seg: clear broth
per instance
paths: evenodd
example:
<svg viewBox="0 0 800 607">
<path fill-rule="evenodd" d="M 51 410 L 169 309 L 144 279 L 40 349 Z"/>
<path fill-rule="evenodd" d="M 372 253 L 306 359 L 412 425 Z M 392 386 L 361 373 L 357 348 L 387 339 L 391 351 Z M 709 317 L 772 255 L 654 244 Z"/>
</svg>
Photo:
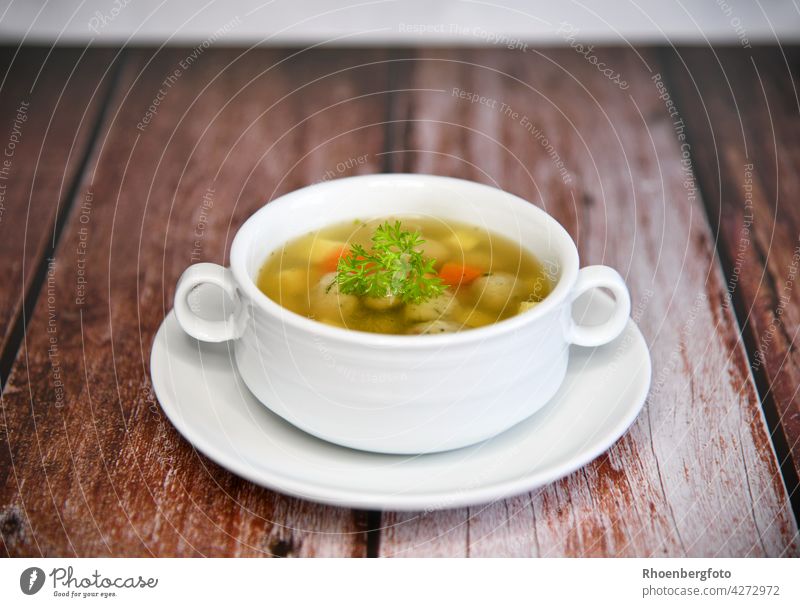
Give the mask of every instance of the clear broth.
<svg viewBox="0 0 800 607">
<path fill-rule="evenodd" d="M 483 228 L 456 221 L 414 216 L 400 216 L 337 223 L 289 241 L 269 255 L 260 270 L 257 281 L 259 289 L 280 305 L 296 313 L 330 325 L 360 331 L 388 334 L 436 334 L 466 330 L 496 323 L 532 308 L 552 291 L 556 277 L 549 275 L 542 263 L 518 243 Z M 462 282 L 449 287 L 444 295 L 420 304 L 403 304 L 395 300 L 360 297 L 339 293 L 337 288 L 329 289 L 339 252 L 357 242 L 369 250 L 374 230 L 384 222 L 401 221 L 403 229 L 419 231 L 426 242 L 420 246 L 426 257 L 436 258 L 435 269 L 440 272 L 446 263 L 450 270 L 457 265 L 480 271 L 480 275 L 468 284 Z"/>
</svg>

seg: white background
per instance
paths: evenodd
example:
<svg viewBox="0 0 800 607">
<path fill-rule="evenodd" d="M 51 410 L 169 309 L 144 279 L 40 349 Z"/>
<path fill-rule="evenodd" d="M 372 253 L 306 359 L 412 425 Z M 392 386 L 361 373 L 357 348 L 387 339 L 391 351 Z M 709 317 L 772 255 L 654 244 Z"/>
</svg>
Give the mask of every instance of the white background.
<svg viewBox="0 0 800 607">
<path fill-rule="evenodd" d="M 481 38 L 447 30 L 450 25 L 483 30 L 541 44 L 564 44 L 563 34 L 558 34 L 559 23 L 568 22 L 578 30 L 578 40 L 606 43 L 739 43 L 743 33 L 753 44 L 800 41 L 800 3 L 796 0 L 435 0 L 157 0 L 0 0 L 0 42 L 72 43 L 133 44 L 189 44 L 204 40 L 236 16 L 240 21 L 217 44 L 304 44 L 333 39 L 339 44 L 401 45 L 406 44 L 481 44 Z M 400 24 L 444 25 L 443 30 L 420 34 L 403 30 Z"/>
<path fill-rule="evenodd" d="M 400 559 L 107 559 L 0 559 L 0 596 L 6 605 L 106 605 L 110 606 L 199 605 L 274 605 L 279 604 L 368 606 L 451 605 L 588 605 L 701 605 L 705 606 L 798 605 L 797 561 L 790 559 Z M 103 577 L 157 577 L 157 588 L 120 590 L 115 598 L 54 598 L 53 585 L 49 574 L 41 591 L 31 597 L 21 593 L 19 577 L 26 567 L 40 566 L 48 575 L 53 568 L 72 565 L 75 578 L 91 576 L 96 569 Z M 763 584 L 780 586 L 779 596 L 675 597 L 642 597 L 644 587 L 720 587 Z M 732 578 L 707 580 L 643 579 L 644 568 L 664 570 L 730 569 Z"/>
</svg>

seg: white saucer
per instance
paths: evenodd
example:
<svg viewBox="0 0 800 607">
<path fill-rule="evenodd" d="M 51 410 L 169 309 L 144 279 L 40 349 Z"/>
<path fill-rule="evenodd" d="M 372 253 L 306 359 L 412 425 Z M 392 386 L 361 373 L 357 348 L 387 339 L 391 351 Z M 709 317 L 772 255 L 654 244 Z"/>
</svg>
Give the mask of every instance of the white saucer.
<svg viewBox="0 0 800 607">
<path fill-rule="evenodd" d="M 353 450 L 319 440 L 284 421 L 254 399 L 237 374 L 230 345 L 201 343 L 184 334 L 171 311 L 156 334 L 151 357 L 151 379 L 162 408 L 179 432 L 200 451 L 227 469 L 255 483 L 302 498 L 335 505 L 369 509 L 403 510 L 436 509 L 483 503 L 525 492 L 564 477 L 604 452 L 627 430 L 644 404 L 651 378 L 651 364 L 646 342 L 632 320 L 618 340 L 596 349 L 573 347 L 566 380 L 551 402 L 529 419 L 491 440 L 460 450 L 421 456 L 384 455 Z M 604 321 L 613 306 L 609 297 L 598 291 L 577 301 L 573 312 L 585 325 Z"/>
</svg>

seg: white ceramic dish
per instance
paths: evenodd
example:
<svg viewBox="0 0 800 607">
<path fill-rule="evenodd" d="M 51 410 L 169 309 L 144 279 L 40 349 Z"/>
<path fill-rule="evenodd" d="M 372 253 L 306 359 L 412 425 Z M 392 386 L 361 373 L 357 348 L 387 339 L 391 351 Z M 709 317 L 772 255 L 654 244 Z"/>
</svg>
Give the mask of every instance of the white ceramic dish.
<svg viewBox="0 0 800 607">
<path fill-rule="evenodd" d="M 605 266 L 579 267 L 578 252 L 568 233 L 549 214 L 510 193 L 473 182 L 437 176 L 410 174 L 380 174 L 335 180 L 301 189 L 274 200 L 254 214 L 240 227 L 231 247 L 231 269 L 208 263 L 188 267 L 179 281 L 175 297 L 175 316 L 188 334 L 209 342 L 232 341 L 239 373 L 251 392 L 274 412 L 310 434 L 350 447 L 385 453 L 427 453 L 449 450 L 480 442 L 512 427 L 544 406 L 560 387 L 567 369 L 570 344 L 597 346 L 616 338 L 627 324 L 631 301 L 623 280 L 615 270 Z M 493 325 L 446 335 L 380 335 L 327 326 L 284 309 L 256 288 L 257 273 L 269 253 L 293 238 L 339 221 L 408 214 L 463 220 L 521 243 L 541 261 L 557 281 L 552 292 L 531 310 Z M 236 304 L 224 320 L 212 321 L 196 316 L 188 300 L 191 291 L 207 282 L 222 287 Z M 599 286 L 612 291 L 616 303 L 608 318 L 593 326 L 574 322 L 570 312 L 575 298 Z"/>
<path fill-rule="evenodd" d="M 167 316 L 154 341 L 151 358 L 151 375 L 155 392 L 166 415 L 185 438 L 212 460 L 252 482 L 298 497 L 335 505 L 369 509 L 410 510 L 437 509 L 484 503 L 532 490 L 569 474 L 605 451 L 625 432 L 643 406 L 650 382 L 651 366 L 647 345 L 633 321 L 629 321 L 623 333 L 613 342 L 598 348 L 572 347 L 565 379 L 555 396 L 538 413 L 509 430 L 479 444 L 450 452 L 413 456 L 379 454 L 349 449 L 315 438 L 274 415 L 250 393 L 237 372 L 231 343 L 212 344 L 195 341 L 182 331 L 172 312 Z M 577 300 L 572 314 L 587 324 L 602 322 L 612 312 L 613 304 L 605 294 L 596 291 Z"/>
</svg>

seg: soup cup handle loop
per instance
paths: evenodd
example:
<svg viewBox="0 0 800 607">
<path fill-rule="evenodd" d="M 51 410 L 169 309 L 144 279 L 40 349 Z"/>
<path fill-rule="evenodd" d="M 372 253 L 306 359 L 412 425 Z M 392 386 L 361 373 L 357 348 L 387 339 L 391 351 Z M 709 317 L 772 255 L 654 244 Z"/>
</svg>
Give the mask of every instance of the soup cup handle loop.
<svg viewBox="0 0 800 607">
<path fill-rule="evenodd" d="M 611 291 L 615 300 L 615 307 L 610 318 L 602 324 L 593 326 L 583 326 L 571 320 L 567 333 L 567 341 L 577 345 L 591 347 L 603 345 L 613 340 L 620 335 L 627 323 L 630 314 L 631 304 L 629 292 L 623 279 L 616 270 L 606 266 L 597 265 L 583 268 L 579 270 L 577 280 L 571 295 L 571 301 L 593 288 L 605 288 Z"/>
<path fill-rule="evenodd" d="M 213 263 L 198 263 L 187 268 L 182 275 L 177 284 L 174 300 L 174 308 L 178 322 L 186 333 L 199 340 L 209 342 L 221 342 L 240 337 L 239 324 L 239 319 L 242 307 L 233 275 L 230 269 Z M 209 320 L 198 316 L 192 308 L 188 299 L 192 290 L 202 284 L 212 284 L 222 288 L 234 303 L 234 311 L 224 320 Z"/>
</svg>

